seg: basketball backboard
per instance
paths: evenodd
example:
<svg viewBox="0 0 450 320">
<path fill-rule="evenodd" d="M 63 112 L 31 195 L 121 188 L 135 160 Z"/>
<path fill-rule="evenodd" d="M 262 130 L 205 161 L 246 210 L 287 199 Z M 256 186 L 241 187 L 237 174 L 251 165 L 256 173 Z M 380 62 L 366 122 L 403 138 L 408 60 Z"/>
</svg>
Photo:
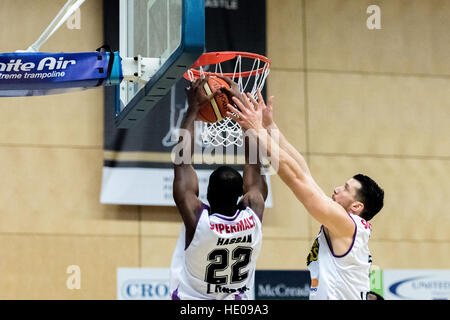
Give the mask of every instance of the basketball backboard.
<svg viewBox="0 0 450 320">
<path fill-rule="evenodd" d="M 119 52 L 122 57 L 150 58 L 152 67 L 150 80 L 146 84 L 141 83 L 123 82 L 120 86 L 120 99 L 117 99 L 116 111 L 116 123 L 119 128 L 131 128 L 151 110 L 161 98 L 168 94 L 172 86 L 181 78 L 187 70 L 203 53 L 205 44 L 205 17 L 204 0 L 119 0 L 120 27 L 119 36 L 120 47 Z"/>
</svg>

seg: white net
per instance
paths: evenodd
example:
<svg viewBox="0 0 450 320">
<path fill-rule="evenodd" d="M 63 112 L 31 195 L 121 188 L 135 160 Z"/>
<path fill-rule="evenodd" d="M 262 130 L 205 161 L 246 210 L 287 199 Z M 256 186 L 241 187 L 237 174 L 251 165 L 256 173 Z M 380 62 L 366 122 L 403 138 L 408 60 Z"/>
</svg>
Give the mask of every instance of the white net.
<svg viewBox="0 0 450 320">
<path fill-rule="evenodd" d="M 246 93 L 249 92 L 257 101 L 257 89 L 262 90 L 265 84 L 266 79 L 270 71 L 270 62 L 261 60 L 260 58 L 248 57 L 244 57 L 238 54 L 235 58 L 234 70 L 232 74 L 231 79 L 238 84 L 239 90 Z M 202 141 L 205 146 L 211 146 L 215 147 L 222 146 L 227 147 L 233 145 L 240 147 L 243 145 L 243 133 L 240 125 L 231 118 L 227 117 L 222 120 L 214 123 L 203 123 L 202 134 Z M 215 74 L 226 75 L 223 71 L 221 63 L 199 67 L 200 74 L 201 78 L 207 74 Z M 242 72 L 242 62 L 243 58 L 249 58 L 253 60 L 252 66 L 250 72 L 246 71 Z M 191 81 L 195 80 L 195 74 L 189 69 L 188 74 Z"/>
</svg>

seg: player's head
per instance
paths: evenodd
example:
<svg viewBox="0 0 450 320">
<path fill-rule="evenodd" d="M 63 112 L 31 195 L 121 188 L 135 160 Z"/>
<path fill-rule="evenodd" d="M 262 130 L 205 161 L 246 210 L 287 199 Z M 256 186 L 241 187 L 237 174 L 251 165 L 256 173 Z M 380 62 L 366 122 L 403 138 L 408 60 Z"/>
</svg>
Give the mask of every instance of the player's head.
<svg viewBox="0 0 450 320">
<path fill-rule="evenodd" d="M 243 193 L 243 179 L 239 172 L 232 168 L 227 166 L 221 166 L 214 171 L 210 176 L 207 194 L 207 198 L 209 203 L 211 207 L 222 208 L 228 208 L 236 204 L 238 199 Z"/>
<path fill-rule="evenodd" d="M 383 207 L 384 197 L 384 192 L 376 182 L 366 175 L 358 174 L 349 179 L 343 186 L 336 187 L 332 196 L 333 200 L 340 204 L 350 213 L 356 214 L 367 221 L 371 220 Z"/>
</svg>

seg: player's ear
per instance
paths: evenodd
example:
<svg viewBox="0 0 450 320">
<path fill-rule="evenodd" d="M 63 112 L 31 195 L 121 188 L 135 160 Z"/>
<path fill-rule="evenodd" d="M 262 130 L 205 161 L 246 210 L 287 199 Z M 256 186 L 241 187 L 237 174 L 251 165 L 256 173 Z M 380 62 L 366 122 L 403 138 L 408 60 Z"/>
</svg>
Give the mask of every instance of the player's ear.
<svg viewBox="0 0 450 320">
<path fill-rule="evenodd" d="M 351 211 L 356 214 L 359 215 L 361 214 L 364 209 L 364 204 L 362 202 L 358 201 L 354 201 L 351 206 Z"/>
</svg>

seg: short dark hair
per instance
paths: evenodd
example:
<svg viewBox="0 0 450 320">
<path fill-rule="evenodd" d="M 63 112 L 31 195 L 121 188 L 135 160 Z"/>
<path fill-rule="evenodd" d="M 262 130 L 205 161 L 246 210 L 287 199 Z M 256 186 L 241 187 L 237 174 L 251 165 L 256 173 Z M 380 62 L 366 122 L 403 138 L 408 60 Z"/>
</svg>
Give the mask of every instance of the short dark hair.
<svg viewBox="0 0 450 320">
<path fill-rule="evenodd" d="M 243 193 L 243 179 L 240 173 L 234 169 L 230 167 L 226 166 L 222 166 L 218 168 L 210 175 L 207 195 L 208 201 L 211 206 L 222 207 L 229 207 L 236 204 L 238 199 Z"/>
<path fill-rule="evenodd" d="M 357 192 L 357 199 L 365 205 L 360 217 L 368 221 L 370 220 L 382 209 L 384 201 L 384 190 L 373 180 L 369 177 L 362 174 L 358 174 L 352 177 L 361 183 L 361 188 Z"/>
</svg>

